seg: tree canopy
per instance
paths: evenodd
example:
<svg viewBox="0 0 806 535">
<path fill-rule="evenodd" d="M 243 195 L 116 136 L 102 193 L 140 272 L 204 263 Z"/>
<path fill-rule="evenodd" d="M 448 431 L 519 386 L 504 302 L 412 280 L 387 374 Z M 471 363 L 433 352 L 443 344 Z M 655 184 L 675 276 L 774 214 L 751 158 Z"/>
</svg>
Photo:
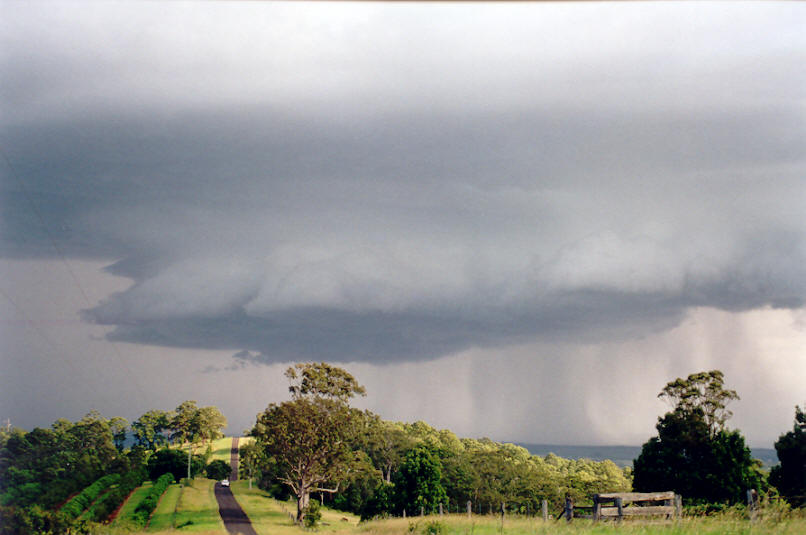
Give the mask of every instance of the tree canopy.
<svg viewBox="0 0 806 535">
<path fill-rule="evenodd" d="M 793 430 L 781 435 L 774 444 L 780 463 L 771 470 L 770 481 L 793 505 L 798 506 L 806 505 L 806 410 L 796 406 Z"/>
<path fill-rule="evenodd" d="M 667 384 L 658 396 L 672 402 L 673 410 L 659 419 L 656 427 L 658 434 L 643 445 L 641 453 L 634 463 L 634 490 L 642 491 L 674 490 L 690 502 L 741 502 L 748 488 L 762 489 L 765 485 L 759 462 L 753 459 L 742 435 L 737 431 L 726 430 L 725 424 L 731 413 L 725 409 L 725 404 L 739 397 L 735 391 L 724 389 L 722 372 L 717 370 L 689 375 L 687 379 L 677 379 Z"/>
<path fill-rule="evenodd" d="M 294 399 L 305 397 L 328 397 L 345 401 L 357 395 L 364 396 L 365 390 L 350 373 L 343 369 L 326 363 L 299 363 L 287 369 L 285 374 L 291 383 L 289 390 Z"/>
<path fill-rule="evenodd" d="M 336 493 L 356 457 L 352 445 L 356 440 L 360 427 L 359 423 L 362 413 L 349 407 L 347 400 L 356 393 L 363 393 L 364 389 L 351 375 L 342 369 L 322 364 L 304 364 L 289 368 L 285 375 L 293 382 L 290 390 L 294 399 L 278 404 L 272 404 L 259 416 L 251 433 L 256 439 L 257 444 L 264 449 L 266 456 L 274 459 L 279 480 L 288 486 L 297 498 L 297 521 L 303 521 L 312 492 Z"/>
<path fill-rule="evenodd" d="M 675 411 L 691 414 L 699 410 L 712 436 L 718 431 L 724 428 L 726 421 L 732 417 L 732 412 L 725 407 L 732 401 L 740 399 L 736 391 L 724 388 L 724 374 L 719 369 L 705 372 L 700 372 L 689 375 L 686 379 L 678 378 L 668 383 L 658 395 L 659 398 L 664 399 L 670 403 Z"/>
</svg>

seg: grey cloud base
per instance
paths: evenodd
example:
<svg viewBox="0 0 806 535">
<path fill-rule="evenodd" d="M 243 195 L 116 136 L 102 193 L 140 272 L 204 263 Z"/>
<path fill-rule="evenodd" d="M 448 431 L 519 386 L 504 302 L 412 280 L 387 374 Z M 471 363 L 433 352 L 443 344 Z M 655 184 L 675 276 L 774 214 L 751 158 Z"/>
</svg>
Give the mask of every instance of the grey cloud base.
<svg viewBox="0 0 806 535">
<path fill-rule="evenodd" d="M 675 326 L 691 306 L 743 311 L 766 306 L 801 308 L 806 298 L 806 171 L 802 89 L 803 9 L 799 6 L 624 6 L 590 9 L 493 7 L 446 9 L 446 19 L 427 17 L 416 8 L 354 6 L 334 14 L 322 6 L 256 6 L 253 20 L 200 9 L 192 13 L 199 34 L 176 36 L 174 29 L 190 15 L 173 5 L 168 13 L 100 7 L 85 18 L 15 6 L 16 25 L 3 28 L 9 51 L 3 58 L 5 117 L 1 144 L 15 171 L 5 167 L 0 178 L 0 255 L 5 258 L 91 258 L 114 262 L 107 271 L 132 279 L 132 286 L 83 312 L 85 320 L 113 327 L 108 339 L 148 345 L 245 351 L 239 359 L 267 363 L 300 359 L 379 362 L 433 359 L 473 347 L 493 348 L 535 340 L 598 341 L 637 337 Z M 122 11 L 154 30 L 143 44 L 137 25 L 121 23 Z M 228 23 L 237 29 L 220 48 L 212 30 Z M 301 36 L 286 33 L 297 26 L 307 29 Z"/>
</svg>

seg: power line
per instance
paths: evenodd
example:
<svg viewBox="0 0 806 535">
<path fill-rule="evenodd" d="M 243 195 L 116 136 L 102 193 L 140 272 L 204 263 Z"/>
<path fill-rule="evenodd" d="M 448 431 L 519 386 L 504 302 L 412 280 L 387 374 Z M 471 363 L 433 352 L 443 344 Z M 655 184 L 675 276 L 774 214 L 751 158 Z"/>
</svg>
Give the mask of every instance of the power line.
<svg viewBox="0 0 806 535">
<path fill-rule="evenodd" d="M 33 199 L 24 182 L 20 177 L 2 146 L 0 146 L 0 151 L 6 164 L 12 175 L 17 182 L 26 199 L 31 210 L 39 221 L 48 238 L 51 245 L 56 252 L 78 290 L 87 308 L 91 308 L 92 304 L 84 288 L 50 230 L 45 220 Z M 112 348 L 117 358 L 117 362 L 143 399 L 147 398 L 136 377 L 126 363 L 117 345 L 104 335 L 104 339 Z M 12 302 L 7 294 L 3 295 Z M 18 310 L 22 309 L 16 305 L 15 306 Z"/>
<path fill-rule="evenodd" d="M 22 318 L 28 327 L 35 333 L 53 350 L 56 355 L 60 355 L 60 347 L 55 341 L 51 340 L 50 336 L 46 334 L 30 316 L 23 307 L 18 304 L 6 291 L 0 288 L 0 293 L 12 306 Z M 75 376 L 81 375 L 78 369 L 70 359 L 60 359 L 60 361 L 66 363 Z M 103 380 L 99 372 L 98 379 Z"/>
</svg>

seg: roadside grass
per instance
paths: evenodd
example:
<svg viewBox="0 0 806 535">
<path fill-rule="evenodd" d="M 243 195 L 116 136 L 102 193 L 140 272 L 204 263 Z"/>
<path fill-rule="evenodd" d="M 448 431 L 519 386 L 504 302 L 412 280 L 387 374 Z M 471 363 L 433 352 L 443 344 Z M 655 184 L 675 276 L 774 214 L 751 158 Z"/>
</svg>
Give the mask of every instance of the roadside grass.
<svg viewBox="0 0 806 535">
<path fill-rule="evenodd" d="M 214 487 L 215 481 L 209 479 L 195 478 L 189 484 L 181 488 L 181 493 L 178 497 L 175 519 L 175 529 L 179 531 L 192 532 L 207 531 L 225 533 L 225 529 L 219 514 L 217 502 L 214 495 Z M 152 525 L 148 532 L 156 532 L 156 526 Z M 169 508 L 169 503 L 164 506 Z"/>
<path fill-rule="evenodd" d="M 157 531 L 171 529 L 173 525 L 174 516 L 177 508 L 180 495 L 182 490 L 180 484 L 171 484 L 168 488 L 160 500 L 150 519 L 149 526 L 149 531 Z"/>
<path fill-rule="evenodd" d="M 140 502 L 148 493 L 153 484 L 152 482 L 147 481 L 133 492 L 124 503 L 112 525 L 116 526 L 130 523 L 133 519 L 133 514 L 135 509 Z"/>
<path fill-rule="evenodd" d="M 260 535 L 299 535 L 302 531 L 288 516 L 289 511 L 293 515 L 296 511 L 296 505 L 294 501 L 282 502 L 271 498 L 269 494 L 255 486 L 249 490 L 247 481 L 236 481 L 231 483 L 231 489 L 237 501 L 250 519 L 255 530 Z M 316 528 L 316 532 L 335 533 L 352 533 L 358 524 L 359 518 L 353 514 L 336 511 L 325 507 L 320 509 L 322 513 L 321 525 Z"/>
<path fill-rule="evenodd" d="M 322 522 L 314 531 L 331 535 L 677 535 L 803 535 L 806 531 L 806 511 L 763 510 L 760 519 L 750 522 L 742 511 L 738 510 L 709 517 L 686 517 L 676 520 L 650 520 L 628 519 L 621 523 L 610 521 L 593 524 L 590 520 L 576 519 L 569 524 L 564 521 L 508 516 L 502 523 L 499 516 L 474 515 L 469 519 L 463 514 L 449 514 L 438 516 L 381 519 L 360 523 L 355 515 L 326 508 L 322 510 Z M 148 531 L 148 535 L 175 535 L 179 532 L 191 532 L 195 535 L 227 535 L 220 517 L 213 490 L 215 481 L 197 478 L 188 486 L 172 485 L 163 497 L 151 521 Z M 266 492 L 255 487 L 249 490 L 247 481 L 235 481 L 230 488 L 259 535 L 300 535 L 307 532 L 295 525 L 287 513 L 295 513 L 295 503 L 275 501 Z M 176 527 L 172 529 L 174 510 Z"/>
</svg>

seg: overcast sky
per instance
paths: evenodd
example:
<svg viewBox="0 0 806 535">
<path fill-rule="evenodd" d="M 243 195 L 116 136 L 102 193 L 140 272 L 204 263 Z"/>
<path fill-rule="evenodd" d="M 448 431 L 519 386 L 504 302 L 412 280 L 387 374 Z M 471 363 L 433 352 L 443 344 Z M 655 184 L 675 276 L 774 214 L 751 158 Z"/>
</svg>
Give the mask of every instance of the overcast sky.
<svg viewBox="0 0 806 535">
<path fill-rule="evenodd" d="M 283 371 L 291 362 L 317 360 L 341 363 L 369 388 L 361 404 L 388 419 L 425 422 L 469 436 L 542 443 L 641 444 L 666 408 L 655 396 L 668 380 L 719 367 L 740 397 L 732 422 L 756 446 L 768 446 L 791 426 L 795 404 L 806 404 L 806 5 L 792 2 L 411 4 L 291 2 L 51 3 L 3 2 L 0 24 L 0 418 L 28 428 L 93 410 L 134 419 L 150 408 L 171 409 L 187 398 L 222 407 L 234 434 L 253 425 L 256 412 L 287 397 Z"/>
</svg>

